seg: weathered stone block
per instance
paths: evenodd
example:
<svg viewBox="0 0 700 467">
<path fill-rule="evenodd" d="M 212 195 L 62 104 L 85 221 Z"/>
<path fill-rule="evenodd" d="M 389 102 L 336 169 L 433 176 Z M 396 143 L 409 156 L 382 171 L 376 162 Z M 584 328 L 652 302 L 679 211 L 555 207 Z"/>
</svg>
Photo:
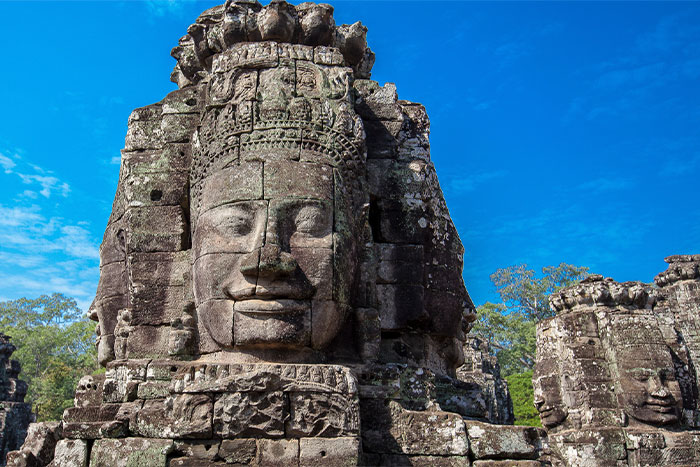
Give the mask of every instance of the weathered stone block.
<svg viewBox="0 0 700 467">
<path fill-rule="evenodd" d="M 218 456 L 221 440 L 175 440 L 175 455 L 181 455 L 187 458 L 193 458 L 205 460 L 213 460 Z"/>
<path fill-rule="evenodd" d="M 422 285 L 423 281 L 423 249 L 422 245 L 377 244 L 379 261 L 377 272 L 377 283 L 388 284 L 405 284 Z"/>
<path fill-rule="evenodd" d="M 170 326 L 134 326 L 130 331 L 127 340 L 127 354 L 129 359 L 155 358 L 168 356 L 168 342 L 170 330 Z"/>
<path fill-rule="evenodd" d="M 380 460 L 369 465 L 380 465 L 386 467 L 466 467 L 471 465 L 468 456 L 449 456 L 445 457 L 439 456 L 433 456 L 384 454 L 380 456 Z"/>
<path fill-rule="evenodd" d="M 204 87 L 200 86 L 192 86 L 170 92 L 162 101 L 162 114 L 181 114 L 196 113 L 200 112 L 203 107 L 204 101 Z"/>
<path fill-rule="evenodd" d="M 380 199 L 377 204 L 377 213 L 379 221 L 378 226 L 378 231 L 381 241 L 389 243 L 399 243 L 422 244 L 428 222 L 428 217 L 423 208 L 417 206 L 413 206 L 406 201 L 393 200 L 389 199 Z"/>
<path fill-rule="evenodd" d="M 194 130 L 199 122 L 200 118 L 198 114 L 164 114 L 162 118 L 161 127 L 164 143 L 181 143 L 188 142 Z"/>
<path fill-rule="evenodd" d="M 394 330 L 423 326 L 429 318 L 425 311 L 423 303 L 423 287 L 415 285 L 392 285 L 378 284 L 377 289 L 378 305 L 382 330 Z"/>
<path fill-rule="evenodd" d="M 359 408 L 357 398 L 343 394 L 303 392 L 299 393 L 291 392 L 289 398 L 290 416 L 286 423 L 286 428 L 285 432 L 287 437 L 335 437 L 355 435 L 359 434 Z"/>
<path fill-rule="evenodd" d="M 299 439 L 282 439 L 278 440 L 266 439 L 258 439 L 258 456 L 256 462 L 259 467 L 291 467 L 299 465 Z"/>
<path fill-rule="evenodd" d="M 129 227 L 127 237 L 128 251 L 133 252 L 158 252 L 179 251 L 187 248 L 189 240 L 189 232 L 182 208 L 178 206 L 152 206 L 140 208 L 130 208 L 127 213 L 127 223 Z"/>
<path fill-rule="evenodd" d="M 125 150 L 129 151 L 142 150 L 150 150 L 162 148 L 164 143 L 164 135 L 161 126 L 161 121 L 159 120 L 141 121 L 133 121 L 129 123 L 125 143 Z"/>
<path fill-rule="evenodd" d="M 264 195 L 266 199 L 283 198 L 293 198 L 297 197 L 319 199 L 333 199 L 333 169 L 328 165 L 300 162 L 283 161 L 265 162 L 264 173 Z"/>
<path fill-rule="evenodd" d="M 218 455 L 222 459 L 229 464 L 242 465 L 252 464 L 255 460 L 257 455 L 257 444 L 255 439 L 233 439 L 231 440 L 222 440 Z"/>
<path fill-rule="evenodd" d="M 101 439 L 94 442 L 90 455 L 90 467 L 133 467 L 137 466 L 166 467 L 168 454 L 175 448 L 172 440 L 162 439 L 132 438 L 124 438 L 122 439 Z"/>
<path fill-rule="evenodd" d="M 474 421 L 465 421 L 467 430 L 471 452 L 475 459 L 537 459 L 544 435 L 543 431 L 533 427 L 496 425 L 486 424 Z"/>
<path fill-rule="evenodd" d="M 161 172 L 133 173 L 124 179 L 124 193 L 127 204 L 131 207 L 166 206 L 185 206 L 189 203 L 187 187 L 188 173 L 184 172 Z"/>
<path fill-rule="evenodd" d="M 168 461 L 168 467 L 225 467 L 231 464 L 223 462 L 218 462 L 206 459 L 192 458 L 188 458 L 173 458 Z"/>
<path fill-rule="evenodd" d="M 75 440 L 61 440 L 57 443 L 54 454 L 53 463 L 56 467 L 88 467 L 88 441 L 77 439 Z"/>
<path fill-rule="evenodd" d="M 206 439 L 212 437 L 212 418 L 213 404 L 210 396 L 203 394 L 183 394 L 163 400 L 146 401 L 142 410 L 138 413 L 136 425 L 132 431 L 142 436 L 154 438 L 181 438 Z"/>
<path fill-rule="evenodd" d="M 540 467 L 543 465 L 542 462 L 534 460 L 479 460 L 472 463 L 473 467 Z"/>
<path fill-rule="evenodd" d="M 331 467 L 346 467 L 359 465 L 360 443 L 360 439 L 356 437 L 343 437 L 339 438 L 303 438 L 299 439 L 299 467 L 312 467 L 321 465 Z"/>
<path fill-rule="evenodd" d="M 284 395 L 280 390 L 272 392 L 237 392 L 229 394 L 223 394 L 215 400 L 213 420 L 215 434 L 224 438 L 257 437 L 276 438 L 284 435 L 284 423 L 287 417 L 286 402 Z"/>
<path fill-rule="evenodd" d="M 203 212 L 214 207 L 233 202 L 262 199 L 263 193 L 263 179 L 262 162 L 243 162 L 239 164 L 227 167 L 212 174 L 201 181 L 202 187 L 199 202 L 199 210 Z"/>
<path fill-rule="evenodd" d="M 321 65 L 341 66 L 345 65 L 345 61 L 343 56 L 340 51 L 334 47 L 318 46 L 314 48 L 314 63 Z"/>
<path fill-rule="evenodd" d="M 405 454 L 451 456 L 451 455 L 466 456 L 469 449 L 469 443 L 462 417 L 453 413 L 437 411 L 412 411 L 404 409 L 400 404 L 390 400 L 386 406 L 382 400 L 365 401 L 361 404 L 363 450 L 367 452 L 385 454 L 401 453 Z"/>
</svg>

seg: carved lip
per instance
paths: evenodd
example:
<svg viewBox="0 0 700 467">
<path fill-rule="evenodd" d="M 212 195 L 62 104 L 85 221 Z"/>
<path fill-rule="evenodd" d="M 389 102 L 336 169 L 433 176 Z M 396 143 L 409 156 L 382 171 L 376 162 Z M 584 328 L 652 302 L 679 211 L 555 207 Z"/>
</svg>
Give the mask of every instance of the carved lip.
<svg viewBox="0 0 700 467">
<path fill-rule="evenodd" d="M 273 315 L 300 313 L 308 311 L 310 307 L 309 302 L 304 300 L 281 299 L 273 300 L 249 299 L 250 300 L 236 301 L 234 304 L 234 311 L 246 314 Z"/>
<path fill-rule="evenodd" d="M 670 401 L 663 401 L 655 400 L 653 401 L 649 401 L 645 403 L 644 407 L 657 412 L 662 413 L 671 413 L 675 412 L 675 405 Z"/>
</svg>

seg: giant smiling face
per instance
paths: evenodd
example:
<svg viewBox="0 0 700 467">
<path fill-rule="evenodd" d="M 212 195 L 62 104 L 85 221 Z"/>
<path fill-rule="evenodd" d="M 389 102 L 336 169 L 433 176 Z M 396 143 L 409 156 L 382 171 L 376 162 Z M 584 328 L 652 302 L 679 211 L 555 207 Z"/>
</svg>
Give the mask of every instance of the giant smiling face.
<svg viewBox="0 0 700 467">
<path fill-rule="evenodd" d="M 348 309 L 353 270 L 354 234 L 342 221 L 350 214 L 342 192 L 342 179 L 331 165 L 280 159 L 272 152 L 263 161 L 245 162 L 231 165 L 204 179 L 197 224 L 193 234 L 194 267 L 193 274 L 198 316 L 213 339 L 223 347 L 252 348 L 323 348 L 338 332 Z"/>
</svg>

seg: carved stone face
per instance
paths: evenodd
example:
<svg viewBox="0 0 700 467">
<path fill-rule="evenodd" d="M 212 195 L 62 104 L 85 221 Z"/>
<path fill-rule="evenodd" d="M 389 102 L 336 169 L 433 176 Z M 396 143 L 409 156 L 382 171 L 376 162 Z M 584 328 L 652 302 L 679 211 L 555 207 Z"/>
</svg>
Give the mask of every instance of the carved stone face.
<svg viewBox="0 0 700 467">
<path fill-rule="evenodd" d="M 533 378 L 534 392 L 534 403 L 535 407 L 539 413 L 542 425 L 548 428 L 552 428 L 562 423 L 568 417 L 568 411 L 563 401 L 559 379 L 555 373 L 550 375 Z"/>
<path fill-rule="evenodd" d="M 125 259 L 125 236 L 123 231 L 113 224 L 107 227 L 100 250 L 100 278 L 98 284 L 96 296 L 88 311 L 90 318 L 98 322 L 96 330 L 97 337 L 96 342 L 98 354 L 98 361 L 102 366 L 115 358 L 114 351 L 114 331 L 119 311 L 127 306 L 127 277 Z"/>
<path fill-rule="evenodd" d="M 288 160 L 271 150 L 262 160 L 233 164 L 204 179 L 196 229 L 193 234 L 193 276 L 198 316 L 213 339 L 223 347 L 250 348 L 323 348 L 337 333 L 344 321 L 352 279 L 354 241 L 351 232 L 339 224 L 348 208 L 343 201 L 341 181 L 331 165 Z"/>
<path fill-rule="evenodd" d="M 678 422 L 681 400 L 681 394 L 680 387 L 674 376 L 672 363 L 669 352 L 646 352 L 642 349 L 635 347 L 618 355 L 618 367 L 620 374 L 620 386 L 622 391 L 625 411 L 631 418 L 631 423 L 638 422 L 655 425 L 666 425 Z"/>
</svg>

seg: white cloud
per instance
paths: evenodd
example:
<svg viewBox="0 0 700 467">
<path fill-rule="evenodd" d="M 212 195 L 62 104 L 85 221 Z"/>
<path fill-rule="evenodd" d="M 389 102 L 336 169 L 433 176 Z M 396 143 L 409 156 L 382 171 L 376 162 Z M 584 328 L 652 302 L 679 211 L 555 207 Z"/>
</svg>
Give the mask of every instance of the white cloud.
<svg viewBox="0 0 700 467">
<path fill-rule="evenodd" d="M 74 258 L 95 259 L 99 257 L 98 248 L 94 240 L 90 238 L 90 232 L 82 226 L 66 224 L 63 219 L 55 217 L 47 220 L 40 212 L 40 208 L 35 205 L 28 207 L 16 207 L 8 208 L 0 205 L 0 227 L 7 227 L 0 231 L 0 243 L 5 248 L 11 248 L 28 254 L 33 253 L 51 253 L 58 252 Z"/>
<path fill-rule="evenodd" d="M 41 187 L 40 194 L 46 198 L 49 198 L 52 192 L 57 192 L 63 196 L 66 197 L 70 191 L 70 187 L 66 182 L 61 182 L 58 178 L 51 176 L 32 174 L 34 175 L 18 173 L 23 182 L 26 184 L 38 183 Z"/>
<path fill-rule="evenodd" d="M 39 213 L 40 208 L 36 205 L 27 208 L 23 207 L 17 207 L 7 208 L 1 205 L 0 206 L 0 227 L 12 227 L 25 226 L 31 223 L 41 222 L 44 218 Z"/>
<path fill-rule="evenodd" d="M 0 166 L 4 170 L 6 174 L 12 173 L 12 169 L 16 166 L 16 163 L 10 158 L 1 153 L 0 154 Z"/>
</svg>

